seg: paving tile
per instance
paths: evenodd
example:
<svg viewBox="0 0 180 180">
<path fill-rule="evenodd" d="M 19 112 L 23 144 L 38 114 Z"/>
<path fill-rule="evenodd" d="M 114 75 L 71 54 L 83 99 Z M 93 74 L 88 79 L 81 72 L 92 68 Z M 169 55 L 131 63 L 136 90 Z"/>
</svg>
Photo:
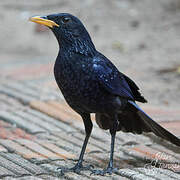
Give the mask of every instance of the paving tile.
<svg viewBox="0 0 180 180">
<path fill-rule="evenodd" d="M 159 162 L 172 163 L 179 163 L 180 161 L 179 161 L 174 157 L 164 153 L 163 150 L 163 146 L 161 150 L 162 151 L 159 151 L 153 148 L 147 146 L 141 145 L 135 145 L 135 146 L 127 148 L 123 148 L 121 149 L 125 151 L 124 152 L 128 154 L 137 158 L 137 159 L 141 159 L 145 161 L 150 160 L 150 161 L 154 161 L 158 160 Z"/>
<path fill-rule="evenodd" d="M 0 121 L 0 127 L 8 128 L 12 127 L 12 125 L 8 123 L 1 120 Z"/>
<path fill-rule="evenodd" d="M 43 113 L 32 109 L 29 109 L 27 110 L 29 114 L 31 114 L 36 117 L 40 119 L 42 119 L 42 120 L 54 125 L 55 126 L 64 131 L 67 131 L 68 132 L 73 130 L 73 127 L 63 122 L 53 118 Z"/>
<path fill-rule="evenodd" d="M 39 78 L 40 76 L 47 75 L 48 72 L 51 73 L 53 69 L 53 64 L 51 63 L 47 63 L 49 64 L 41 64 L 34 66 L 25 66 L 21 68 L 17 68 L 12 71 L 6 72 L 5 74 L 13 78 L 14 79 L 19 80 L 31 78 L 35 78 L 37 77 Z"/>
<path fill-rule="evenodd" d="M 167 155 L 167 158 L 173 157 L 178 161 L 180 161 L 180 149 L 179 152 L 177 150 L 176 154 L 173 150 L 166 148 L 165 148 L 158 144 L 153 144 L 153 146 L 151 148 L 155 149 L 161 153 L 163 154 L 161 155 Z"/>
<path fill-rule="evenodd" d="M 180 108 L 175 108 L 171 109 L 173 108 L 169 109 L 171 108 L 157 107 L 158 106 L 155 107 L 148 105 L 147 104 L 145 108 L 144 106 L 144 109 L 147 113 L 155 115 L 167 115 L 171 114 L 171 115 L 175 114 L 180 115 Z"/>
<path fill-rule="evenodd" d="M 59 133 L 61 134 L 56 134 L 56 136 L 60 137 L 62 139 L 71 143 L 75 145 L 75 147 L 78 147 L 79 145 L 80 149 L 81 149 L 84 140 L 79 139 L 73 136 L 74 135 L 70 133 L 66 134 L 68 133 Z M 97 147 L 93 146 L 95 145 L 89 144 L 88 145 L 86 149 L 86 153 L 90 153 L 92 151 L 101 151 L 101 149 Z"/>
<path fill-rule="evenodd" d="M 11 71 L 12 72 L 14 70 L 18 71 L 18 68 L 22 69 L 22 68 L 30 66 L 33 67 L 37 65 L 47 64 L 51 62 L 51 58 L 49 57 L 39 57 L 35 58 L 35 56 L 32 61 L 32 58 L 28 59 L 30 58 L 23 59 L 19 58 L 11 60 L 7 60 L 7 57 L 4 62 L 5 63 L 1 63 L 1 67 L 0 67 L 3 73 L 7 72 L 8 73 L 7 71 Z"/>
<path fill-rule="evenodd" d="M 120 132 L 117 133 L 117 139 L 119 140 L 118 143 L 120 142 L 120 144 L 124 145 L 122 146 L 131 145 L 129 146 L 133 145 L 140 144 L 144 143 L 142 144 L 149 146 L 153 144 L 154 143 L 152 139 L 148 136 L 147 137 L 147 132 L 146 134 L 136 135 L 138 134 L 129 133 L 125 133 L 120 131 Z"/>
<path fill-rule="evenodd" d="M 145 107 L 143 108 L 145 111 L 146 112 L 151 116 L 152 116 L 154 120 L 159 122 L 168 121 L 176 121 L 180 120 L 180 108 L 176 108 L 172 109 L 163 107 L 164 106 L 160 107 L 153 107 L 149 105 L 145 105 Z"/>
<path fill-rule="evenodd" d="M 4 120 L 12 124 L 16 124 L 19 127 L 27 131 L 28 132 L 33 134 L 34 133 L 42 132 L 46 131 L 42 128 L 34 124 L 23 118 L 16 116 L 13 114 L 9 112 L 5 111 L 0 111 L 0 119 Z"/>
<path fill-rule="evenodd" d="M 46 78 L 43 80 L 37 81 L 33 81 L 26 83 L 28 82 L 23 82 L 25 85 L 27 87 L 31 89 L 32 89 L 37 92 L 38 95 L 39 93 L 39 98 L 37 98 L 44 101 L 49 100 L 53 100 L 57 99 L 58 101 L 62 100 L 60 101 L 64 100 L 64 98 L 62 94 L 59 89 L 57 91 L 56 89 L 58 88 L 56 84 L 54 79 L 53 77 L 53 81 L 51 77 L 51 82 L 53 82 L 56 86 L 54 87 L 52 87 L 47 81 L 49 80 Z"/>
<path fill-rule="evenodd" d="M 12 131 L 5 128 L 1 127 L 0 130 L 0 137 L 3 139 L 11 139 L 12 140 L 17 138 L 19 136 L 17 136 L 11 132 Z"/>
<path fill-rule="evenodd" d="M 36 152 L 46 158 L 53 159 L 60 159 L 60 156 L 59 156 L 55 153 L 52 152 L 38 144 L 33 141 L 28 140 L 24 139 L 17 139 L 16 142 L 20 143 L 22 145 L 30 149 L 35 152 Z M 62 156 L 61 157 L 62 159 Z"/>
<path fill-rule="evenodd" d="M 66 159 L 70 159 L 75 158 L 75 154 L 74 156 L 72 153 L 70 153 L 64 149 L 59 147 L 54 144 L 53 144 L 50 142 L 46 140 L 47 141 L 37 140 L 36 141 L 37 143 L 49 150 L 50 150 L 56 154 L 61 158 Z"/>
<path fill-rule="evenodd" d="M 18 100 L 24 104 L 28 104 L 30 102 L 35 100 L 35 98 L 29 96 L 21 93 L 22 92 L 15 91 L 12 89 L 7 88 L 9 87 L 0 86 L 0 93 L 6 94 L 7 95 Z"/>
<path fill-rule="evenodd" d="M 39 178 L 43 180 L 59 180 L 59 178 L 51 175 L 40 175 L 36 177 Z"/>
<path fill-rule="evenodd" d="M 5 180 L 28 180 L 26 179 L 31 180 L 43 180 L 41 178 L 33 176 L 31 176 L 25 175 L 27 176 L 12 178 L 14 177 L 6 177 L 2 179 Z"/>
<path fill-rule="evenodd" d="M 29 172 L 33 174 L 34 175 L 38 175 L 46 173 L 46 171 L 37 165 L 34 164 L 28 161 L 20 156 L 16 154 L 8 153 L 0 153 L 0 157 L 1 156 L 10 161 L 11 161 L 16 164 L 27 170 Z"/>
<path fill-rule="evenodd" d="M 61 131 L 61 129 L 60 129 L 56 126 L 48 122 L 38 118 L 38 117 L 33 116 L 33 115 L 28 113 L 28 111 L 24 111 L 20 110 L 18 111 L 14 111 L 14 115 L 15 114 L 20 117 L 33 124 L 43 129 L 45 130 L 43 131 Z"/>
<path fill-rule="evenodd" d="M 176 180 L 180 179 L 180 175 L 176 173 L 171 172 L 173 171 L 163 169 L 161 168 L 157 168 L 153 167 L 149 168 L 149 169 L 145 167 L 146 168 L 135 168 L 135 170 L 146 175 L 147 176 L 154 178 L 161 179 L 175 180 L 176 178 Z"/>
<path fill-rule="evenodd" d="M 125 148 L 127 149 L 121 148 L 123 152 L 129 154 L 129 155 L 135 157 L 138 161 L 138 159 L 143 161 L 147 162 L 147 164 L 154 166 L 163 166 L 164 168 L 165 169 L 169 169 L 178 172 L 180 172 L 180 160 L 175 157 L 175 156 L 170 154 L 162 147 L 157 150 L 157 148 L 149 147 L 143 145 L 139 145 L 131 148 Z M 151 163 L 148 163 L 149 162 Z"/>
<path fill-rule="evenodd" d="M 15 174 L 11 171 L 1 166 L 0 167 L 0 178 L 7 176 L 15 176 Z"/>
<path fill-rule="evenodd" d="M 172 121 L 170 122 L 161 122 L 160 124 L 166 129 L 167 129 L 177 136 L 180 137 L 180 121 Z M 179 119 L 180 120 L 180 116 Z"/>
<path fill-rule="evenodd" d="M 53 165 L 49 163 L 43 163 L 39 165 L 41 166 L 39 167 L 41 167 L 46 170 L 50 172 L 56 173 L 54 174 L 56 175 L 60 175 L 59 171 L 58 170 L 58 166 Z"/>
<path fill-rule="evenodd" d="M 49 115 L 49 116 L 64 122 L 67 123 L 69 123 L 69 125 L 72 121 L 71 117 L 62 111 L 58 110 L 57 110 L 50 105 L 49 105 L 46 103 L 39 101 L 31 101 L 30 103 L 30 107 L 46 114 Z"/>
<path fill-rule="evenodd" d="M 31 173 L 25 169 L 11 161 L 10 161 L 5 158 L 1 156 L 0 157 L 0 166 L 1 166 L 7 169 L 12 172 L 18 176 L 23 175 L 31 175 Z"/>
<path fill-rule="evenodd" d="M 3 152 L 7 152 L 8 151 L 4 146 L 0 145 L 0 153 Z"/>
<path fill-rule="evenodd" d="M 44 140 L 49 140 L 54 143 L 55 142 L 59 140 L 59 138 L 53 135 L 48 132 L 43 132 L 45 133 L 40 133 L 36 134 L 37 139 Z"/>
<path fill-rule="evenodd" d="M 27 139 L 31 140 L 35 139 L 35 136 L 31 135 L 27 133 L 23 130 L 19 128 L 14 128 L 12 129 L 12 133 L 13 133 L 19 138 Z"/>
<path fill-rule="evenodd" d="M 83 172 L 79 175 L 75 173 L 71 172 L 67 174 L 65 174 L 65 177 L 68 179 L 80 180 L 79 179 L 87 180 L 92 179 L 93 180 L 94 179 L 92 175 L 91 178 L 87 175 L 85 175 L 86 173 L 84 172 Z M 89 172 L 88 172 L 89 175 L 91 173 Z M 100 179 L 99 177 L 98 179 Z"/>
<path fill-rule="evenodd" d="M 10 97 L 6 95 L 1 93 L 0 98 L 0 104 L 1 110 L 6 110 L 13 109 L 22 108 L 23 106 L 18 100 Z"/>
<path fill-rule="evenodd" d="M 146 175 L 134 170 L 135 169 L 122 169 L 120 170 L 116 173 L 124 177 L 135 180 L 156 180 L 155 176 L 154 178 L 147 176 Z"/>
<path fill-rule="evenodd" d="M 48 101 L 47 104 L 48 104 L 57 109 L 57 110 L 61 110 L 67 114 L 67 115 L 72 116 L 76 119 L 81 120 L 83 119 L 79 116 L 81 115 L 79 115 L 69 107 L 66 103 L 61 103 L 63 102 L 60 103 L 56 101 Z"/>
<path fill-rule="evenodd" d="M 14 152 L 22 156 L 27 159 L 33 159 L 42 160 L 47 159 L 47 158 L 35 152 L 34 152 L 27 148 L 13 141 L 9 140 L 4 140 L 0 139 L 0 144 L 1 144 L 6 147 L 9 151 Z"/>
<path fill-rule="evenodd" d="M 18 138 L 32 139 L 35 138 L 35 137 L 27 133 L 21 129 L 19 128 L 14 127 L 12 124 L 9 124 L 2 121 L 0 121 L 1 122 L 0 125 L 0 138 L 5 139 L 10 139 L 12 140 Z M 3 148 L 2 149 L 0 145 L 0 151 L 4 149 Z"/>
<path fill-rule="evenodd" d="M 59 137 L 58 139 L 60 139 L 54 143 L 61 148 L 65 149 L 66 151 L 71 152 L 74 154 L 78 154 L 80 152 L 81 148 L 82 147 L 78 146 L 75 144 Z"/>
<path fill-rule="evenodd" d="M 12 82 L 12 81 L 7 84 L 3 84 L 3 86 L 13 90 L 22 93 L 20 94 L 29 95 L 27 96 L 32 97 L 36 99 L 39 99 L 39 93 L 38 95 L 37 91 L 34 91 L 28 87 L 24 86 L 26 85 L 24 84 L 19 81 L 14 81 Z"/>
</svg>

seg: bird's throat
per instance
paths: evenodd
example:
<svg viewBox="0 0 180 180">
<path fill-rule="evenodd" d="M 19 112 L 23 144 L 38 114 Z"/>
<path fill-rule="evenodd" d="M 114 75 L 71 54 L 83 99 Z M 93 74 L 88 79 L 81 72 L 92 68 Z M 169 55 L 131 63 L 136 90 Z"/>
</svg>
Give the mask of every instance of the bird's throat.
<svg viewBox="0 0 180 180">
<path fill-rule="evenodd" d="M 85 56 L 93 56 L 96 52 L 95 46 L 94 45 L 91 39 L 89 38 L 75 38 L 71 37 L 73 38 L 62 39 L 58 39 L 59 47 L 61 52 L 72 54 L 77 53 L 77 54 L 81 54 Z"/>
</svg>

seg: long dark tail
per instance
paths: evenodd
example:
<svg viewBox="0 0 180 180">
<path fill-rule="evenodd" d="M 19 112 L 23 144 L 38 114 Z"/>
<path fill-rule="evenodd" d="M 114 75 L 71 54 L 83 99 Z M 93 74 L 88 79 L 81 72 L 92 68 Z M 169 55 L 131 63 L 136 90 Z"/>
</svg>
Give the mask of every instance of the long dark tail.
<svg viewBox="0 0 180 180">
<path fill-rule="evenodd" d="M 156 135 L 171 142 L 172 143 L 178 146 L 180 146 L 180 139 L 174 135 L 169 132 L 158 124 L 143 111 L 136 103 L 132 101 L 128 101 L 128 107 L 126 112 L 119 114 L 118 113 L 119 124 L 118 131 L 120 130 L 124 132 L 131 132 L 136 134 L 140 134 L 143 132 L 152 132 Z M 107 114 L 96 113 L 96 121 L 99 126 L 103 129 L 109 129 L 112 124 L 113 120 L 112 117 Z"/>
<path fill-rule="evenodd" d="M 165 129 L 149 117 L 137 104 L 132 101 L 129 101 L 129 103 L 137 109 L 137 113 L 141 119 L 141 120 L 145 126 L 149 129 L 155 134 L 160 137 L 169 141 L 174 144 L 178 146 L 180 146 L 180 139 Z"/>
</svg>

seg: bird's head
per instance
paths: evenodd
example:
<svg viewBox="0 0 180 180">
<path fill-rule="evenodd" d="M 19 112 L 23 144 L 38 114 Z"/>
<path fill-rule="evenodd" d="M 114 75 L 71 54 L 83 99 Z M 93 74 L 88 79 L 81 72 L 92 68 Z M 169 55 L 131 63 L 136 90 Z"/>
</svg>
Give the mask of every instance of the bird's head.
<svg viewBox="0 0 180 180">
<path fill-rule="evenodd" d="M 45 16 L 35 16 L 30 18 L 30 21 L 47 26 L 48 27 L 52 30 L 56 37 L 60 46 L 60 47 L 64 48 L 67 47 L 79 52 L 83 54 L 86 53 L 83 51 L 89 51 L 89 47 L 91 49 L 95 49 L 95 48 L 87 31 L 84 26 L 78 18 L 70 14 L 66 13 L 61 13 L 57 14 L 53 14 Z"/>
</svg>

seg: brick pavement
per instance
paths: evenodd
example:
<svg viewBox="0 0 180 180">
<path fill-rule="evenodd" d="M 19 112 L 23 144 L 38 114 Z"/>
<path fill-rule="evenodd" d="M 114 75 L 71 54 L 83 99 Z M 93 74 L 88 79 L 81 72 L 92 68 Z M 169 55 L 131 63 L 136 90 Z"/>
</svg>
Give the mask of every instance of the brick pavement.
<svg viewBox="0 0 180 180">
<path fill-rule="evenodd" d="M 57 170 L 58 166 L 63 168 L 73 166 L 77 160 L 82 144 L 84 137 L 84 128 L 80 117 L 68 107 L 54 82 L 52 71 L 53 64 L 48 60 L 37 59 L 32 66 L 31 61 L 9 61 L 0 67 L 0 74 L 2 74 L 0 81 L 0 144 L 0 179 L 17 179 L 21 180 L 26 179 L 149 179 L 180 179 L 180 150 L 175 146 L 151 134 L 139 135 L 127 134 L 119 132 L 117 136 L 114 161 L 115 161 L 115 166 L 119 168 L 118 172 L 111 176 L 107 176 L 103 177 L 90 175 L 89 171 L 83 172 L 79 175 L 74 173 L 68 173 L 63 176 Z M 87 148 L 84 164 L 86 165 L 91 164 L 98 168 L 105 168 L 109 159 L 110 139 L 109 133 L 98 128 L 93 120 L 94 127 L 90 141 Z M 153 107 L 149 105 L 144 105 L 144 110 L 157 120 L 163 126 L 178 136 L 180 136 L 180 108 L 174 109 L 169 109 L 165 107 Z"/>
</svg>

